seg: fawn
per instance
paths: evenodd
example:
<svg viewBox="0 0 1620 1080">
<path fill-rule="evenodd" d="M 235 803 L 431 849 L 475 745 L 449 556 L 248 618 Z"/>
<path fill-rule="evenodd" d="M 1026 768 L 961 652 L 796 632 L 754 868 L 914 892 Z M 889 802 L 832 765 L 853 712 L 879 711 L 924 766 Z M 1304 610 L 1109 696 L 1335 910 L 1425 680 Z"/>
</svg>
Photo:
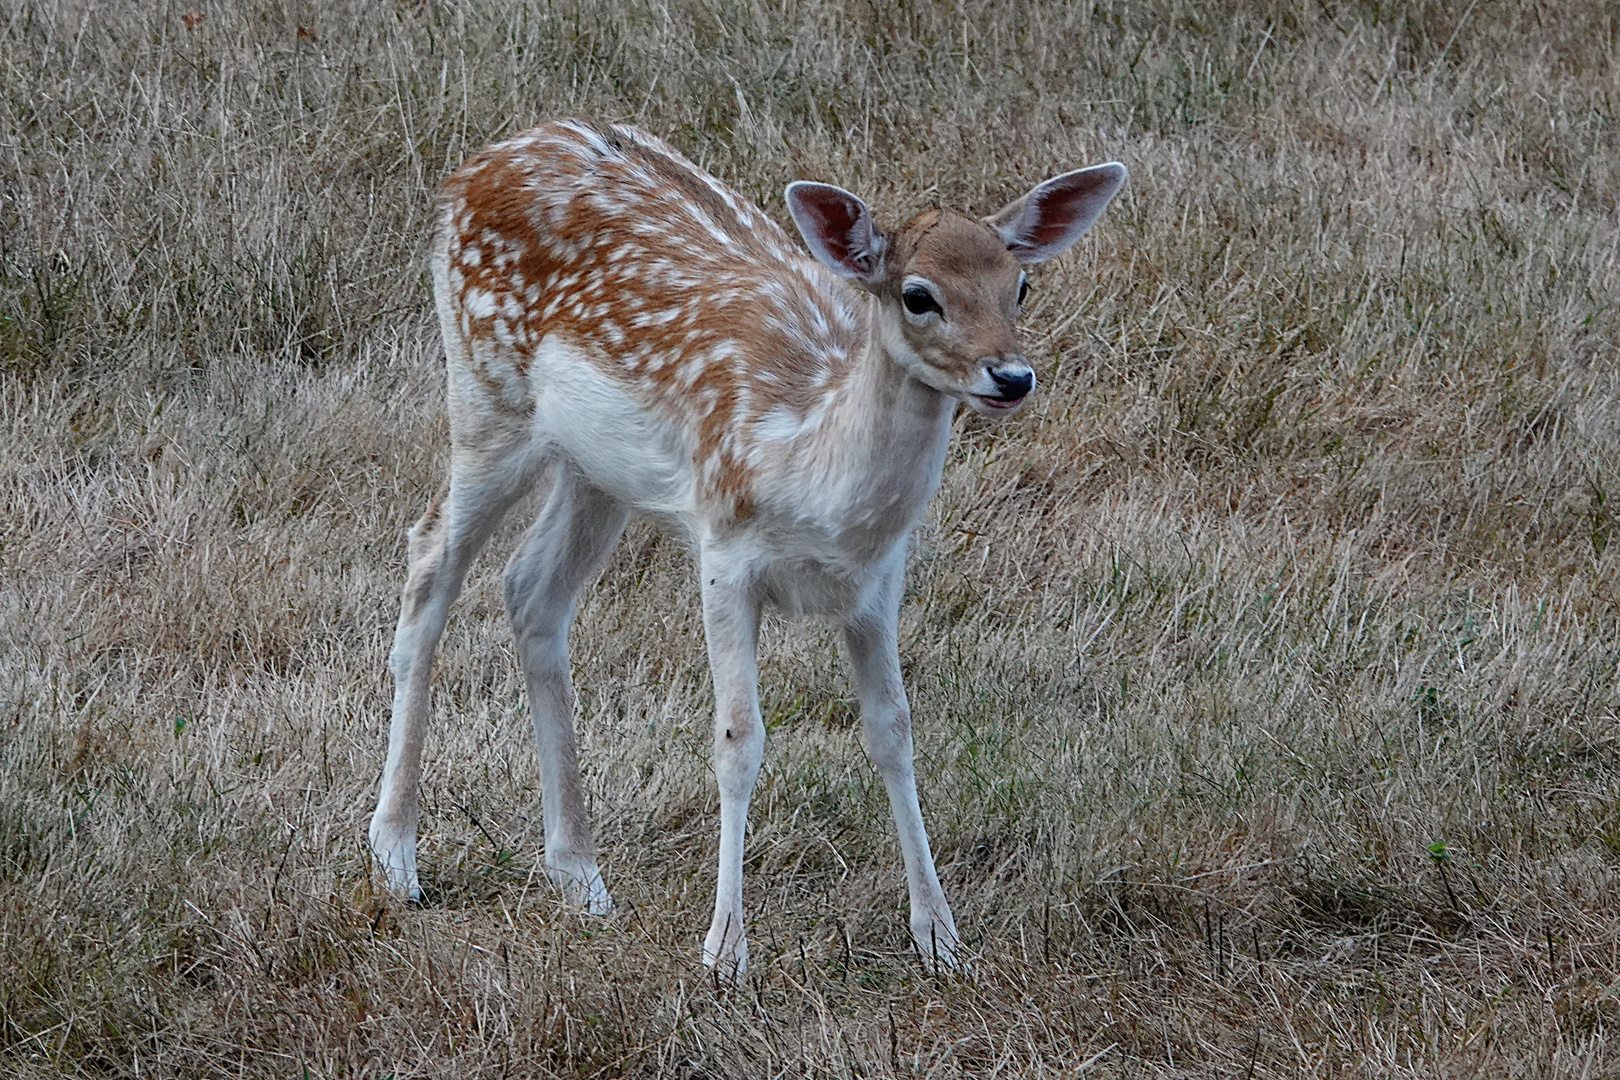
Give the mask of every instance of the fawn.
<svg viewBox="0 0 1620 1080">
<path fill-rule="evenodd" d="M 1016 412 L 1036 383 L 1014 329 L 1027 286 L 1022 268 L 1060 255 L 1090 227 L 1125 181 L 1126 168 L 1113 162 L 1053 177 L 983 221 L 933 208 L 886 233 L 859 198 L 833 185 L 797 181 L 786 188 L 786 204 L 814 259 L 807 258 L 772 219 L 661 141 L 630 127 L 553 121 L 479 152 L 449 178 L 439 199 L 430 268 L 446 354 L 452 450 L 447 484 L 409 534 L 409 572 L 390 662 L 396 682 L 386 764 L 369 838 L 391 888 L 417 899 L 416 835 L 422 753 L 434 652 L 471 561 L 511 503 L 539 482 L 550 494 L 505 569 L 504 592 L 528 689 L 541 768 L 546 871 L 574 900 L 596 915 L 612 911 L 581 793 L 567 639 L 581 589 L 593 580 L 634 512 L 680 534 L 695 551 L 715 697 L 714 756 L 721 816 L 716 904 L 702 958 L 731 979 L 747 971 L 742 871 L 746 815 L 764 749 L 755 652 L 762 605 L 840 621 L 858 695 L 866 750 L 885 785 L 902 847 L 915 947 L 938 964 L 957 965 L 963 948 L 936 873 L 915 787 L 910 719 L 896 643 L 908 537 L 939 484 L 957 404 L 989 417 Z"/>
</svg>

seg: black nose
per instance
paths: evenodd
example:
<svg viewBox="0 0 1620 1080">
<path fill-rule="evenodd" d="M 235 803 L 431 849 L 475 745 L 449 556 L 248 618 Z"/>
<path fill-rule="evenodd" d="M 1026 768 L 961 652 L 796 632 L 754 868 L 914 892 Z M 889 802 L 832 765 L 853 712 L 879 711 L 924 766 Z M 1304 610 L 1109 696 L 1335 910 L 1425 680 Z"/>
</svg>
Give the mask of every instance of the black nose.
<svg viewBox="0 0 1620 1080">
<path fill-rule="evenodd" d="M 1033 373 L 1028 368 L 1017 368 L 1006 370 L 989 368 L 989 374 L 1003 400 L 1016 400 L 1024 397 L 1031 391 L 1034 381 Z"/>
</svg>

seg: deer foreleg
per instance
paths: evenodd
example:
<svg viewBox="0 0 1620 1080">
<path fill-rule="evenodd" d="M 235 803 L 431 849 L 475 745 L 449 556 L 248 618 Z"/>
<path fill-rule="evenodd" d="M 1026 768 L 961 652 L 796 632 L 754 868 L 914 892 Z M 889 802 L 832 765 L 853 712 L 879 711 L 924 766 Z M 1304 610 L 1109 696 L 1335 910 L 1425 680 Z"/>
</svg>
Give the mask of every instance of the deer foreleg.
<svg viewBox="0 0 1620 1080">
<path fill-rule="evenodd" d="M 720 794 L 721 828 L 715 912 L 704 946 L 703 959 L 725 977 L 740 981 L 746 973 L 747 954 L 742 891 L 742 868 L 748 806 L 763 758 L 764 730 L 758 703 L 757 641 L 760 603 L 749 582 L 732 581 L 718 560 L 706 551 L 701 561 L 705 629 L 716 700 L 714 731 L 714 766 Z"/>
<path fill-rule="evenodd" d="M 909 707 L 902 680 L 897 645 L 897 625 L 902 565 L 895 570 L 867 611 L 846 623 L 844 630 L 857 690 L 867 754 L 884 782 L 900 841 L 909 892 L 911 933 L 918 952 L 926 961 L 954 968 L 960 966 L 962 948 L 948 903 L 941 888 L 920 809 L 915 778 Z"/>
</svg>

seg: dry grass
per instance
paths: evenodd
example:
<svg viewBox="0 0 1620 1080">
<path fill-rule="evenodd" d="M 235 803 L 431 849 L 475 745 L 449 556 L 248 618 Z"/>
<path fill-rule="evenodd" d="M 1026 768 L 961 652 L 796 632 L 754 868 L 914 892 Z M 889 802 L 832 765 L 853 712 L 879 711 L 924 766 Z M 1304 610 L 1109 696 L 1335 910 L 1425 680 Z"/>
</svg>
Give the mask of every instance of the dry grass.
<svg viewBox="0 0 1620 1080">
<path fill-rule="evenodd" d="M 1620 315 L 1620 22 L 1606 3 L 949 3 L 908 5 L 689 0 L 649 5 L 206 2 L 191 29 L 185 4 L 14 0 L 0 20 L 0 964 L 0 1071 L 41 1076 L 1307 1076 L 1620 1076 L 1620 691 Z M 966 422 L 917 551 L 904 620 L 926 806 L 949 896 L 981 959 L 973 982 L 934 977 L 907 958 L 898 853 L 826 628 L 771 624 L 763 665 L 771 741 L 747 855 L 756 974 L 746 992 L 720 992 L 696 965 L 716 836 L 699 623 L 685 555 L 646 531 L 632 532 L 583 612 L 575 640 L 589 783 L 620 917 L 609 926 L 565 914 L 539 874 L 539 793 L 510 640 L 487 557 L 454 616 L 441 662 L 422 844 L 429 903 L 407 910 L 372 891 L 363 840 L 384 744 L 386 650 L 402 578 L 403 532 L 433 490 L 445 453 L 441 376 L 423 269 L 425 216 L 436 179 L 486 140 L 561 111 L 634 121 L 663 134 L 779 215 L 782 183 L 806 175 L 847 183 L 891 217 L 931 200 L 986 209 L 1055 169 L 1117 156 L 1134 178 L 1091 242 L 1038 277 L 1030 325 L 1044 389 L 1032 413 L 998 427 Z"/>
</svg>

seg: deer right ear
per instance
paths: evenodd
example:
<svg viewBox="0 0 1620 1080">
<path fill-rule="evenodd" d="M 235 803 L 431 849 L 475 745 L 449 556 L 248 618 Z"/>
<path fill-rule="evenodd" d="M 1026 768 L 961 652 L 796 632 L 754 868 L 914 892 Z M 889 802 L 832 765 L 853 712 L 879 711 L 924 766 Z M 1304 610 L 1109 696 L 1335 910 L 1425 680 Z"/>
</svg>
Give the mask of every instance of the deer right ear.
<svg viewBox="0 0 1620 1080">
<path fill-rule="evenodd" d="M 836 274 L 850 280 L 867 283 L 875 281 L 882 274 L 886 240 L 873 224 L 870 212 L 863 201 L 849 192 L 832 185 L 800 180 L 787 186 L 785 197 L 789 211 L 814 257 Z"/>
</svg>

